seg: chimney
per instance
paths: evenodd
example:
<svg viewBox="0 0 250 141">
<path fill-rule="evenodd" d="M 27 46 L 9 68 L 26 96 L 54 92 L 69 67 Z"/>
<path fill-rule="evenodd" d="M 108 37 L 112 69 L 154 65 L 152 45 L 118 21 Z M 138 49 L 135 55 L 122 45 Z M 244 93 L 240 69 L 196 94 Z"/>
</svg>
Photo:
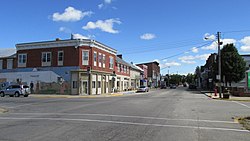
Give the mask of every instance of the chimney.
<svg viewBox="0 0 250 141">
<path fill-rule="evenodd" d="M 118 55 L 116 56 L 122 59 L 122 54 L 120 54 Z"/>
</svg>

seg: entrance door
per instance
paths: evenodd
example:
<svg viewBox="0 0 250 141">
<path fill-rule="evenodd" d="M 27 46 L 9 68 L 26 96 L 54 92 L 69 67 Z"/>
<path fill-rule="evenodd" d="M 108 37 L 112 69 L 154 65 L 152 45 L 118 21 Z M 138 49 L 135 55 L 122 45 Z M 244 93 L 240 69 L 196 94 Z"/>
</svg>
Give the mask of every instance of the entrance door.
<svg viewBox="0 0 250 141">
<path fill-rule="evenodd" d="M 82 90 L 81 94 L 84 94 L 82 95 L 87 94 L 88 94 L 88 82 L 86 81 L 82 81 Z"/>
</svg>

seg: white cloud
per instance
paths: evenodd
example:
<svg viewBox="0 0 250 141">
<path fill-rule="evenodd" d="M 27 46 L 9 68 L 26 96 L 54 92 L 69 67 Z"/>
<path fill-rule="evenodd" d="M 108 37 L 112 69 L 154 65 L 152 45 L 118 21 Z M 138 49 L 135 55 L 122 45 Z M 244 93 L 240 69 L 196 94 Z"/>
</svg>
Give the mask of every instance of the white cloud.
<svg viewBox="0 0 250 141">
<path fill-rule="evenodd" d="M 196 47 L 194 47 L 190 50 L 194 53 L 198 53 L 198 48 Z"/>
<path fill-rule="evenodd" d="M 73 35 L 73 39 L 87 39 L 96 38 L 94 37 L 96 36 L 92 35 L 85 36 L 78 33 L 74 34 Z"/>
<path fill-rule="evenodd" d="M 108 19 L 104 21 L 103 20 L 99 20 L 95 22 L 88 22 L 87 25 L 82 27 L 84 30 L 96 29 L 100 29 L 102 31 L 115 34 L 115 33 L 119 33 L 119 31 L 114 29 L 113 30 L 114 23 L 119 24 L 121 24 L 121 21 L 118 19 Z"/>
<path fill-rule="evenodd" d="M 104 4 L 102 3 L 98 5 L 99 10 L 100 9 L 104 7 Z"/>
<path fill-rule="evenodd" d="M 71 33 L 72 32 L 69 28 L 65 27 L 60 27 L 59 30 L 60 32 Z"/>
<path fill-rule="evenodd" d="M 212 44 L 208 46 L 202 47 L 202 49 L 207 50 L 217 50 L 218 45 L 216 41 L 212 42 Z M 233 43 L 234 45 L 236 42 L 236 40 L 234 39 L 223 39 L 221 40 L 223 43 L 221 46 L 222 49 L 224 45 Z"/>
<path fill-rule="evenodd" d="M 204 38 L 202 39 L 207 40 L 215 40 L 216 38 L 216 36 L 212 34 L 211 36 L 209 33 L 205 33 L 207 34 L 204 34 Z"/>
<path fill-rule="evenodd" d="M 197 61 L 193 61 L 181 60 L 181 62 L 188 64 L 195 64 L 196 62 Z"/>
<path fill-rule="evenodd" d="M 246 36 L 248 37 L 244 37 L 244 38 L 240 40 L 240 44 L 241 42 L 242 44 L 244 45 L 240 47 L 241 51 L 246 52 L 250 52 L 250 36 Z"/>
<path fill-rule="evenodd" d="M 99 4 L 98 7 L 99 9 L 106 8 L 107 8 L 107 6 L 111 4 L 113 0 L 104 0 L 103 3 Z"/>
<path fill-rule="evenodd" d="M 0 48 L 0 57 L 7 57 L 12 55 L 16 53 L 16 49 L 14 48 Z"/>
<path fill-rule="evenodd" d="M 104 3 L 109 4 L 113 1 L 111 0 L 104 0 Z"/>
<path fill-rule="evenodd" d="M 150 33 L 146 33 L 140 36 L 140 38 L 144 40 L 150 40 L 156 38 L 156 36 L 154 34 Z"/>
<path fill-rule="evenodd" d="M 169 67 L 174 66 L 181 66 L 181 64 L 177 62 L 173 61 L 171 62 L 167 62 L 161 65 L 162 68 L 168 67 L 169 65 Z"/>
<path fill-rule="evenodd" d="M 86 16 L 90 16 L 94 13 L 92 11 L 88 11 L 84 12 L 76 9 L 73 7 L 69 7 L 65 9 L 64 13 L 61 14 L 57 12 L 52 15 L 53 22 L 54 21 L 58 21 L 71 22 L 78 21 L 82 19 Z"/>
<path fill-rule="evenodd" d="M 193 55 L 185 56 L 179 58 L 177 59 L 181 60 L 181 62 L 188 64 L 194 64 L 197 62 L 193 60 L 207 60 L 207 58 L 211 55 L 209 54 L 202 54 L 204 55 L 199 55 L 191 56 Z"/>
</svg>

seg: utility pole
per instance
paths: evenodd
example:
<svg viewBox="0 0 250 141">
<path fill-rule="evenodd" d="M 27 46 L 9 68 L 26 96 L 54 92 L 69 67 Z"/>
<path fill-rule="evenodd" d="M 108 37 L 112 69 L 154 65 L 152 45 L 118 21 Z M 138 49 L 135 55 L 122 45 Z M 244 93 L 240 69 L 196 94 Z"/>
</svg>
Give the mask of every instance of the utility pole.
<svg viewBox="0 0 250 141">
<path fill-rule="evenodd" d="M 221 84 L 221 56 L 220 43 L 221 45 L 220 38 L 220 32 L 217 32 L 218 46 L 218 72 L 219 78 L 218 76 L 219 86 L 219 98 L 222 98 L 221 91 L 222 93 Z"/>
</svg>

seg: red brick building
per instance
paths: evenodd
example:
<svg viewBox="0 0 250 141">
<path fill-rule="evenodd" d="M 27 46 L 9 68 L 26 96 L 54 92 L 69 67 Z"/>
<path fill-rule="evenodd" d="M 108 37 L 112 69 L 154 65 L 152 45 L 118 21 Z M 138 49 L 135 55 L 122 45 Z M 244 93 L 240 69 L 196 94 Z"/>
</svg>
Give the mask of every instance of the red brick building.
<svg viewBox="0 0 250 141">
<path fill-rule="evenodd" d="M 64 81 L 70 83 L 71 89 L 71 94 L 96 94 L 107 93 L 111 92 L 115 82 L 112 78 L 115 71 L 116 50 L 94 40 L 80 39 L 62 40 L 58 39 L 54 41 L 39 42 L 16 44 L 17 52 L 17 69 L 26 68 L 35 68 L 38 70 L 51 70 L 60 76 L 61 76 Z"/>
<path fill-rule="evenodd" d="M 158 87 L 160 84 L 160 67 L 158 62 L 154 61 L 155 62 L 151 62 L 138 64 L 136 65 L 140 67 L 143 69 L 143 67 L 141 66 L 146 65 L 147 67 L 147 71 L 148 85 L 151 87 Z"/>
</svg>

